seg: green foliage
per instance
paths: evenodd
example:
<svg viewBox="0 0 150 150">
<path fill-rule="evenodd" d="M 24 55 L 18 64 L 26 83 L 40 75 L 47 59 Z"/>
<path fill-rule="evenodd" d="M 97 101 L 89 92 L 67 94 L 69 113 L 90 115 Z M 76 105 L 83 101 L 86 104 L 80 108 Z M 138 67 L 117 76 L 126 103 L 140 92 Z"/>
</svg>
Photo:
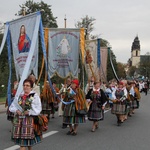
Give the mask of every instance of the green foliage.
<svg viewBox="0 0 150 150">
<path fill-rule="evenodd" d="M 94 26 L 94 22 L 96 19 L 92 17 L 89 17 L 87 14 L 85 17 L 81 18 L 81 21 L 77 21 L 77 23 L 75 25 L 76 28 L 84 28 L 85 30 L 85 39 L 89 39 L 89 37 L 91 33 L 94 29 L 93 24 Z"/>
<path fill-rule="evenodd" d="M 109 56 L 108 54 L 107 65 L 107 80 L 109 81 L 115 78 L 111 65 Z M 117 62 L 116 60 L 116 57 L 113 52 L 114 51 L 110 50 L 111 54 L 112 59 L 111 57 L 112 61 L 112 62 L 114 66 L 114 68 L 117 74 L 118 71 Z"/>
<path fill-rule="evenodd" d="M 51 5 L 49 5 L 45 3 L 43 2 L 45 1 L 37 2 L 37 3 L 32 0 L 27 0 L 29 1 L 26 1 L 24 5 L 26 9 L 26 15 L 34 12 L 41 11 L 42 11 L 42 16 L 41 14 L 42 18 L 43 26 L 48 28 L 52 27 L 50 28 L 57 28 L 58 26 L 57 27 L 57 23 L 56 21 L 57 17 L 54 17 L 52 12 L 51 9 Z M 22 10 L 23 9 L 19 10 L 22 11 Z"/>
<path fill-rule="evenodd" d="M 121 63 L 118 62 L 117 65 L 118 70 L 117 73 L 119 79 L 122 78 L 126 78 L 125 65 Z"/>
<path fill-rule="evenodd" d="M 129 75 L 130 77 L 134 76 L 135 70 L 136 72 L 136 67 L 135 66 L 131 66 L 129 69 Z"/>
</svg>

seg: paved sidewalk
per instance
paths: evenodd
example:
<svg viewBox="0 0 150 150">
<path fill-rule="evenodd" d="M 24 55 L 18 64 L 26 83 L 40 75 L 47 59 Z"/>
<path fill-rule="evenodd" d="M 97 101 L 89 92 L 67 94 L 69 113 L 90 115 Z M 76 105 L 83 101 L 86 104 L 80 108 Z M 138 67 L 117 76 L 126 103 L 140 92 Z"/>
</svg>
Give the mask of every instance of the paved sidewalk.
<svg viewBox="0 0 150 150">
<path fill-rule="evenodd" d="M 7 107 L 5 107 L 5 104 L 0 104 L 0 113 L 5 113 L 7 111 Z"/>
</svg>

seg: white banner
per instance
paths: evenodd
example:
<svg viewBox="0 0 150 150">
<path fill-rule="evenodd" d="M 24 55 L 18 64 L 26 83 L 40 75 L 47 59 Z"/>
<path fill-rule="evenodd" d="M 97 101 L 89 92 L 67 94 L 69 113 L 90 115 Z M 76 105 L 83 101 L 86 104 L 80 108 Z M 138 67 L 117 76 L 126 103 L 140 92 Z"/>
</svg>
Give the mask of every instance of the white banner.
<svg viewBox="0 0 150 150">
<path fill-rule="evenodd" d="M 29 17 L 27 17 L 27 16 L 17 20 L 10 22 L 10 28 L 12 44 L 14 61 L 15 64 L 16 74 L 18 80 L 21 79 L 22 74 L 26 63 L 30 63 L 28 62 L 27 61 L 28 56 L 30 53 L 30 51 L 34 51 L 32 58 L 31 62 L 32 61 L 27 74 L 30 75 L 32 71 L 37 78 L 38 74 L 37 76 L 38 72 L 38 39 L 37 37 L 36 44 L 34 48 L 35 49 L 31 49 L 32 40 L 33 38 L 33 34 L 35 27 L 37 15 L 36 13 L 33 15 L 29 15 Z"/>
<path fill-rule="evenodd" d="M 88 77 L 88 79 L 92 78 L 90 77 L 94 75 L 97 81 L 98 80 L 100 79 L 99 67 L 98 69 L 97 62 L 97 44 L 98 46 L 97 40 L 87 40 L 89 41 L 85 41 L 86 47 L 85 45 L 86 49 L 86 66 Z M 87 59 L 91 59 L 88 63 L 88 60 Z"/>
<path fill-rule="evenodd" d="M 78 77 L 78 68 L 79 50 L 80 31 L 79 29 L 50 29 L 49 34 L 49 42 L 48 61 L 48 72 L 51 78 L 56 72 L 60 77 L 64 78 L 68 76 L 68 75 L 72 75 L 74 77 Z"/>
</svg>

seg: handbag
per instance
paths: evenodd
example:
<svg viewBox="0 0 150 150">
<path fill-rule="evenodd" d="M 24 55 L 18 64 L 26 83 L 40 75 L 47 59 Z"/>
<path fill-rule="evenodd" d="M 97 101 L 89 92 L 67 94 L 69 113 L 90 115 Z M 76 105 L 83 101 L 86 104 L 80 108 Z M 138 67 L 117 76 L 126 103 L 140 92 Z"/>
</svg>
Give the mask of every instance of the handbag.
<svg viewBox="0 0 150 150">
<path fill-rule="evenodd" d="M 81 109 L 83 110 L 76 110 L 76 113 L 79 115 L 86 115 L 87 114 L 87 110 L 85 109 Z"/>
</svg>

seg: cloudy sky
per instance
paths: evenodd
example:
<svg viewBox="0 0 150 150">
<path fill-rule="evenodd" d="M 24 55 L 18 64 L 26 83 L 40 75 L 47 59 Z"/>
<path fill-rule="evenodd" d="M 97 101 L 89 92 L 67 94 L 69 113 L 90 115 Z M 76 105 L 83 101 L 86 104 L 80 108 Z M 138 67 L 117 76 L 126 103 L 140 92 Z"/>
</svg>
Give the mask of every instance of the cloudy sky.
<svg viewBox="0 0 150 150">
<path fill-rule="evenodd" d="M 50 5 L 53 13 L 54 17 L 58 17 L 57 22 L 59 27 L 62 28 L 64 27 L 64 20 L 65 14 L 67 19 L 67 28 L 74 28 L 76 22 L 87 15 L 96 19 L 94 26 L 94 30 L 92 34 L 100 35 L 100 37 L 109 41 L 113 51 L 117 58 L 117 61 L 124 63 L 131 57 L 131 48 L 134 38 L 138 35 L 140 41 L 141 47 L 141 55 L 143 55 L 147 52 L 150 52 L 150 0 L 42 0 L 46 3 Z M 26 0 L 0 0 L 1 3 L 0 8 L 0 21 L 4 22 L 9 21 L 16 18 L 15 13 L 17 13 L 20 9 L 19 5 L 24 4 Z M 34 0 L 34 2 L 40 2 L 40 0 Z"/>
</svg>

